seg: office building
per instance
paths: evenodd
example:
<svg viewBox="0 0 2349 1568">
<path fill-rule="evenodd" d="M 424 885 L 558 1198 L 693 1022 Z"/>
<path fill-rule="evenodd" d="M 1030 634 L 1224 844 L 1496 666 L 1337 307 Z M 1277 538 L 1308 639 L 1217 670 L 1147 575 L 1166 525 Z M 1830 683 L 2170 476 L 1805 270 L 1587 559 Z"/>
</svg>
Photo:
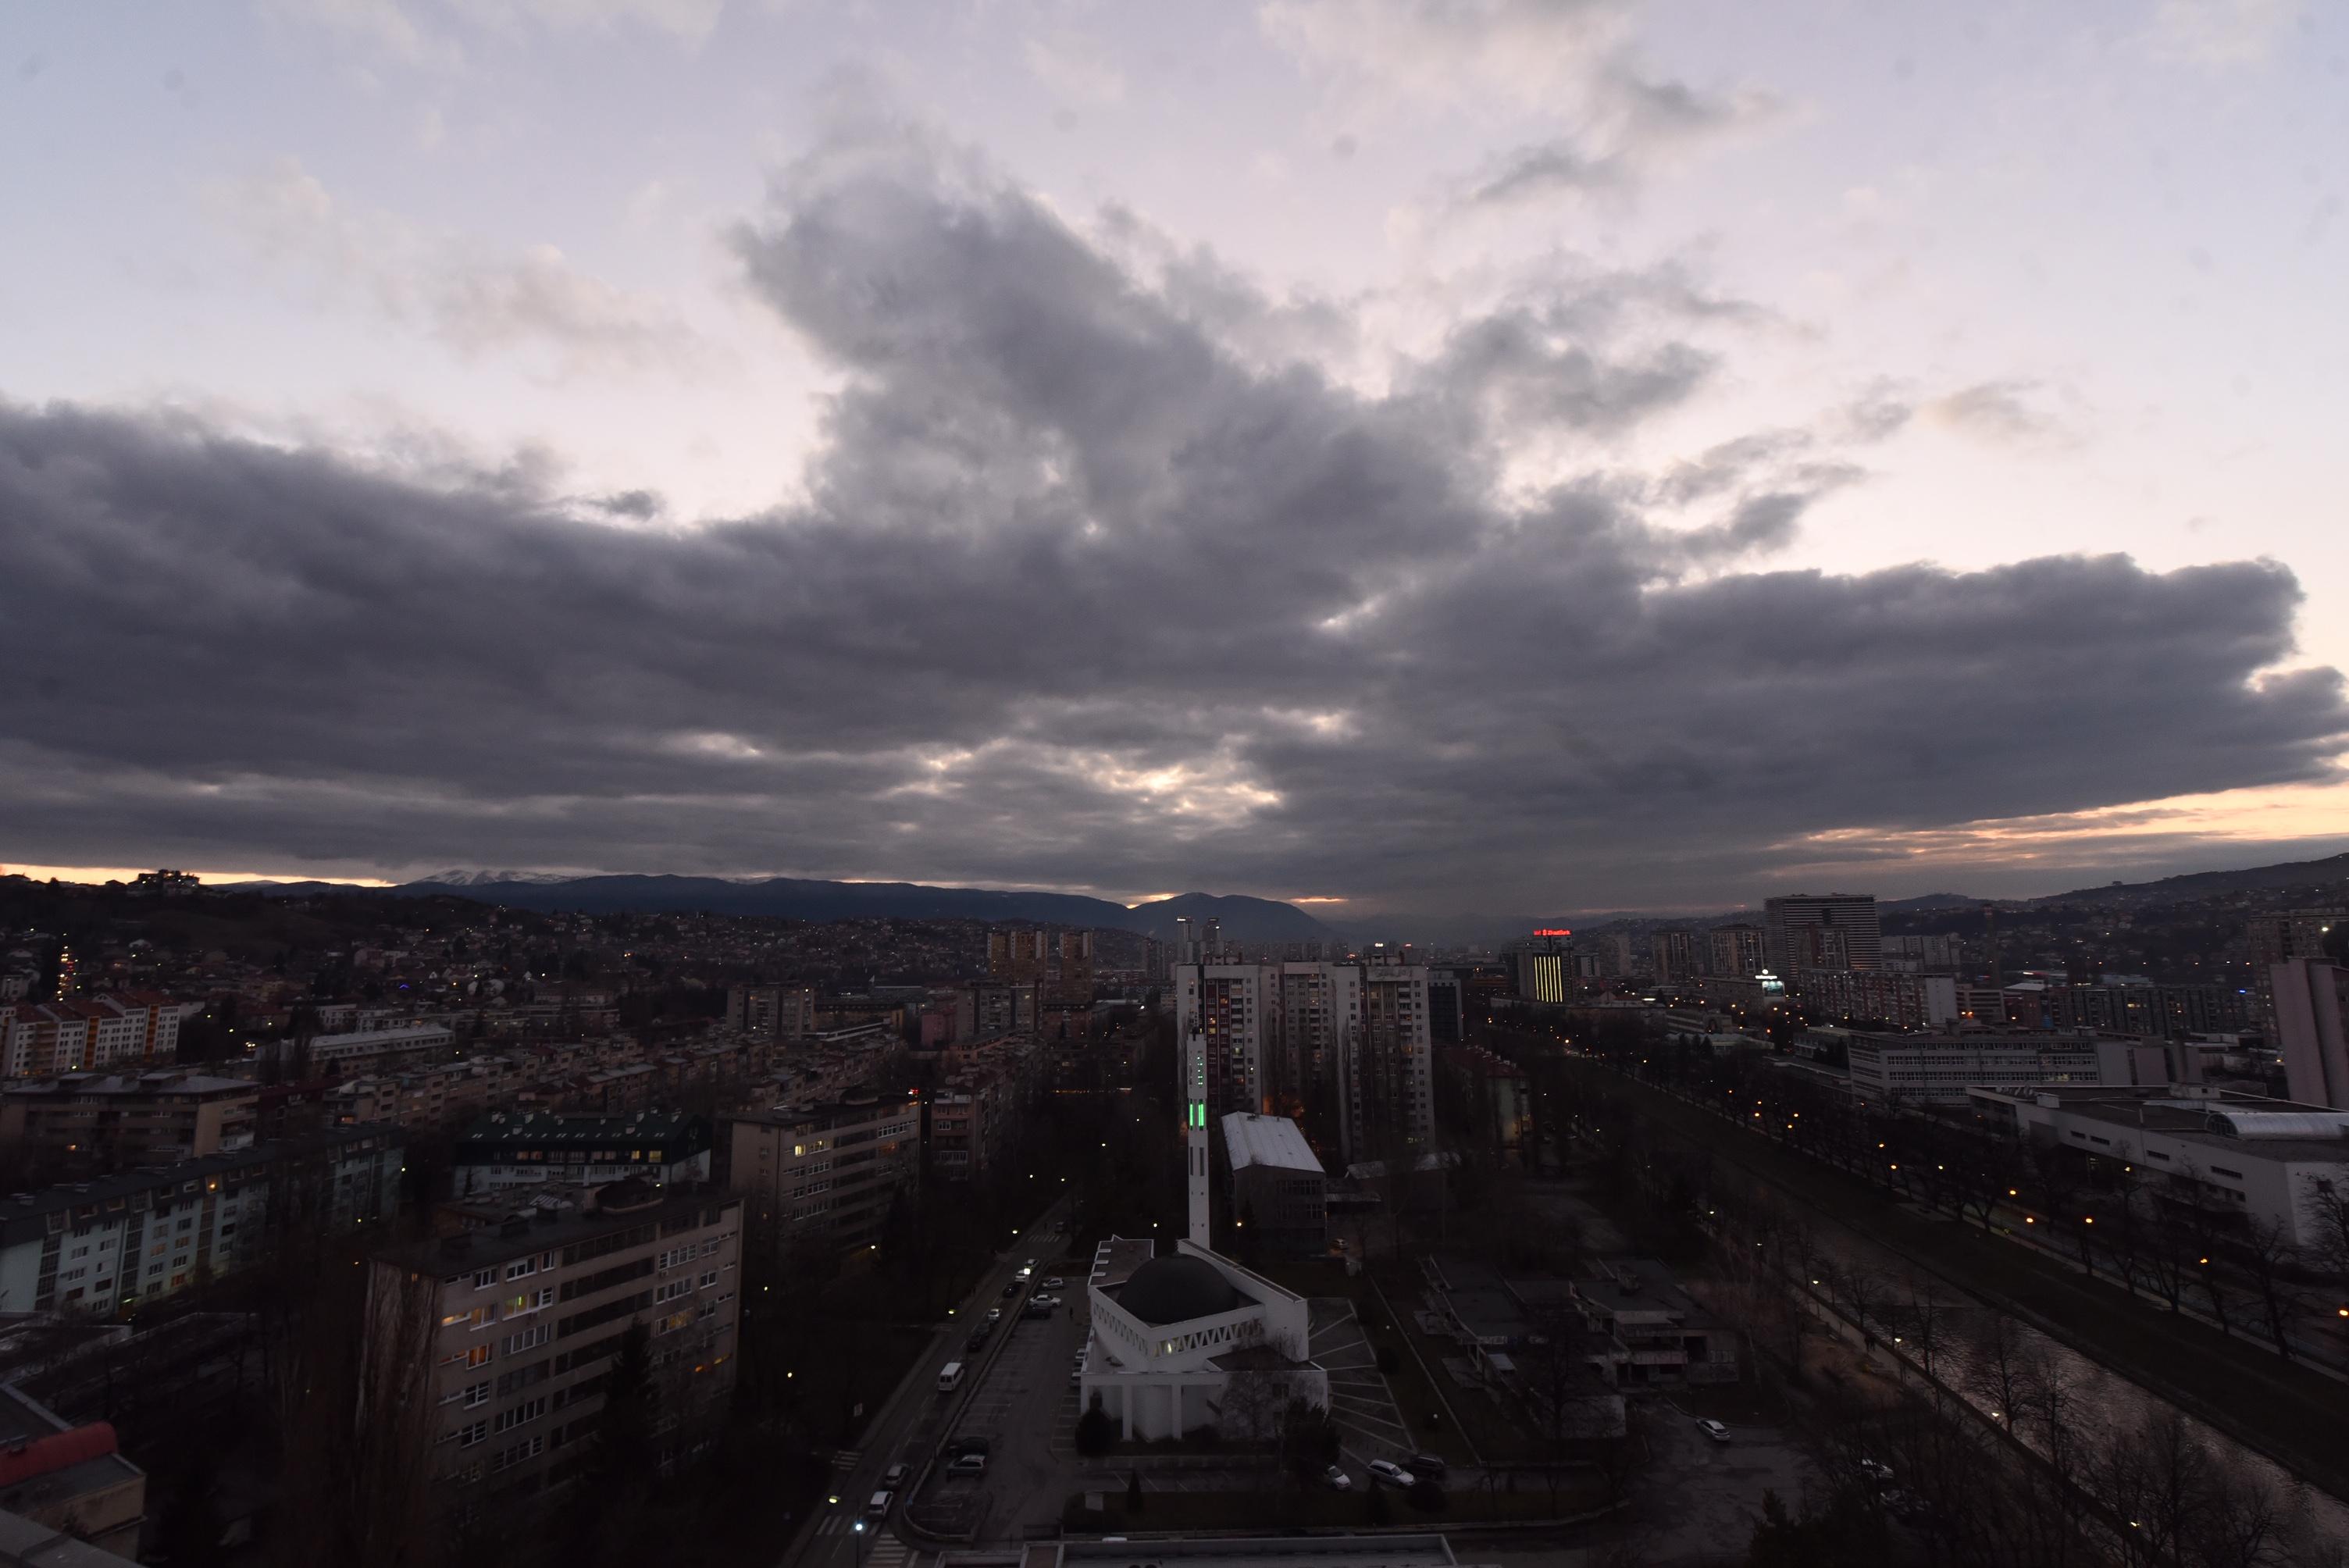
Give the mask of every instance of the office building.
<svg viewBox="0 0 2349 1568">
<path fill-rule="evenodd" d="M 50 1180 L 71 1180 L 135 1166 L 160 1165 L 250 1147 L 255 1140 L 260 1086 L 250 1082 L 175 1070 L 130 1075 L 80 1073 L 11 1085 L 0 1091 L 0 1140 L 31 1155 Z"/>
<path fill-rule="evenodd" d="M 843 1252 L 877 1243 L 892 1203 L 918 1182 L 923 1106 L 912 1093 L 863 1088 L 829 1100 L 790 1104 L 724 1117 L 728 1184 L 744 1202 L 744 1218 L 760 1246 Z"/>
<path fill-rule="evenodd" d="M 1871 1104 L 1963 1105 L 1972 1088 L 2068 1084 L 2120 1088 L 2168 1083 L 2168 1056 L 2160 1046 L 2091 1034 L 1969 1035 L 1891 1034 L 1853 1029 L 1824 1028 L 1807 1032 L 1810 1044 L 1840 1041 L 1847 1054 L 1851 1093 Z"/>
<path fill-rule="evenodd" d="M 591 1467 L 609 1365 L 633 1326 L 648 1331 L 661 1463 L 687 1458 L 722 1418 L 734 1378 L 740 1307 L 741 1199 L 729 1195 L 677 1191 L 631 1181 L 588 1188 L 547 1186 L 477 1218 L 484 1222 L 437 1241 L 386 1249 L 374 1262 L 373 1295 L 379 1315 L 428 1315 L 408 1327 L 425 1343 L 437 1418 L 431 1474 L 435 1506 L 443 1511 L 513 1506 L 567 1485 Z"/>
<path fill-rule="evenodd" d="M 1881 964 L 1881 931 L 1877 903 L 1873 894 L 1785 894 L 1765 900 L 1764 930 L 1765 966 L 1782 976 L 1810 969 L 1876 970 Z"/>
<path fill-rule="evenodd" d="M 711 1179 L 713 1134 L 708 1119 L 684 1112 L 648 1110 L 613 1115 L 532 1110 L 492 1111 L 476 1119 L 457 1140 L 452 1153 L 454 1191 L 460 1198 L 510 1188 L 547 1184 L 594 1185 L 636 1177 L 660 1185 L 705 1182 Z"/>
<path fill-rule="evenodd" d="M 2301 957 L 2276 964 L 2270 975 L 2269 1001 L 2277 1020 L 2277 1034 L 2268 1037 L 2281 1045 L 2291 1099 L 2314 1106 L 2349 1109 L 2349 966 Z"/>
<path fill-rule="evenodd" d="M 2349 1112 L 2337 1108 L 2195 1088 L 2043 1084 L 1975 1088 L 1968 1096 L 1971 1104 L 2020 1138 L 2135 1165 L 2157 1191 L 2273 1226 L 2289 1246 L 2310 1247 L 2323 1243 L 2322 1220 L 2312 1199 L 2322 1190 L 2349 1191 Z"/>
<path fill-rule="evenodd" d="M 1509 955 L 1516 995 L 1529 1002 L 1558 1004 L 1567 1001 L 1571 994 L 1568 963 L 1570 929 L 1540 929 L 1512 945 Z"/>
</svg>

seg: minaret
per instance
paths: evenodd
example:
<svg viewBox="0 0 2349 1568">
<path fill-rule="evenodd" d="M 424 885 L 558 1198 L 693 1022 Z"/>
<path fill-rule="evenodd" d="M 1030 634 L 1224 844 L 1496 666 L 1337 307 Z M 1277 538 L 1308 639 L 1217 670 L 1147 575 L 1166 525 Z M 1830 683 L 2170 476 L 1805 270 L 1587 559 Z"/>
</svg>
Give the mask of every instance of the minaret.
<svg viewBox="0 0 2349 1568">
<path fill-rule="evenodd" d="M 1189 1239 L 1197 1246 L 1212 1250 L 1210 1225 L 1208 1144 L 1206 1073 L 1206 1036 L 1194 1032 L 1187 1040 L 1183 1059 L 1186 1111 L 1186 1141 Z"/>
</svg>

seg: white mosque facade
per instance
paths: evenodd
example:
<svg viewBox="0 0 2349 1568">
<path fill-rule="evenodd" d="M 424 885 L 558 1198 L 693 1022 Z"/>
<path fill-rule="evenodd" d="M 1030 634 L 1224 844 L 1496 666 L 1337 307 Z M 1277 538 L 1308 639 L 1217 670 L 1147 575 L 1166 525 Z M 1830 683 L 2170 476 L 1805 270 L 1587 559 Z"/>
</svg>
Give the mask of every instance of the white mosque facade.
<svg viewBox="0 0 2349 1568">
<path fill-rule="evenodd" d="M 1209 1245 L 1207 1143 L 1202 1041 L 1195 1037 L 1184 1056 L 1190 1233 L 1169 1256 L 1157 1256 L 1152 1241 L 1113 1237 L 1099 1245 L 1088 1286 L 1092 1325 L 1081 1373 L 1081 1408 L 1102 1409 L 1129 1441 L 1175 1439 L 1210 1427 L 1229 1437 L 1257 1435 L 1263 1423 L 1292 1398 L 1329 1406 L 1328 1374 L 1309 1359 L 1310 1321 L 1307 1300 L 1218 1253 Z"/>
</svg>

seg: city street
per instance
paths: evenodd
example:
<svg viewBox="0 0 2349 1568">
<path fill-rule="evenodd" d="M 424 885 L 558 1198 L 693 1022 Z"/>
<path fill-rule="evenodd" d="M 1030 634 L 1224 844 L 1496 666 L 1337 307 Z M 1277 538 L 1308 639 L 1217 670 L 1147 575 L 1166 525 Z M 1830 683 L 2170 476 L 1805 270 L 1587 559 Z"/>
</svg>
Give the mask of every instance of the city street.
<svg viewBox="0 0 2349 1568">
<path fill-rule="evenodd" d="M 1051 1235 L 1052 1226 L 1066 1221 L 1070 1202 L 1064 1197 L 1022 1232 L 943 1323 L 884 1406 L 868 1420 L 862 1445 L 838 1472 L 833 1494 L 839 1500 L 800 1532 L 779 1561 L 779 1568 L 899 1568 L 919 1554 L 897 1535 L 897 1526 L 909 1499 L 901 1494 L 890 1519 L 878 1529 L 855 1530 L 855 1522 L 888 1467 L 903 1459 L 917 1478 L 943 1437 L 968 1418 L 999 1355 L 1032 1355 L 1040 1330 L 1067 1326 L 1071 1314 L 1065 1305 L 1050 1323 L 1029 1324 L 1024 1337 L 1013 1324 L 1016 1305 L 1002 1295 L 1026 1258 L 1056 1259 L 1067 1246 L 1067 1237 Z M 994 1305 L 1006 1308 L 1005 1318 L 980 1352 L 966 1354 L 964 1338 Z M 943 1365 L 958 1359 L 968 1367 L 961 1389 L 948 1396 L 937 1393 L 935 1382 Z M 1065 1397 L 1065 1351 L 1051 1380 L 1052 1390 Z"/>
</svg>

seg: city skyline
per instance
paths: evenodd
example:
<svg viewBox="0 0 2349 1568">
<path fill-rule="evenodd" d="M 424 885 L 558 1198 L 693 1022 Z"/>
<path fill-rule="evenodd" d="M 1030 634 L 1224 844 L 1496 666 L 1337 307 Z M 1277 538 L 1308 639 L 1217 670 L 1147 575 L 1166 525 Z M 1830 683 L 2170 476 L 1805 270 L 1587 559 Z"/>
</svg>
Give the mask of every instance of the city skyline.
<svg viewBox="0 0 2349 1568">
<path fill-rule="evenodd" d="M 419 0 L 272 0 L 201 18 L 53 4 L 14 15 L 1 110 L 26 237 L 0 263 L 14 354 L 0 376 L 0 539 L 9 561 L 0 862 L 46 874 L 121 868 L 399 880 L 453 864 L 1057 888 L 1131 901 L 1193 887 L 1369 912 L 1733 908 L 1802 887 L 2005 896 L 2318 855 L 2349 841 L 2349 561 L 2324 428 L 2338 318 L 2342 16 L 2281 2 L 2163 0 L 2068 17 L 2020 7 L 1906 19 L 1710 5 L 1275 3 L 1170 16 L 1018 6 L 883 14 L 686 0 L 445 6 Z"/>
</svg>

